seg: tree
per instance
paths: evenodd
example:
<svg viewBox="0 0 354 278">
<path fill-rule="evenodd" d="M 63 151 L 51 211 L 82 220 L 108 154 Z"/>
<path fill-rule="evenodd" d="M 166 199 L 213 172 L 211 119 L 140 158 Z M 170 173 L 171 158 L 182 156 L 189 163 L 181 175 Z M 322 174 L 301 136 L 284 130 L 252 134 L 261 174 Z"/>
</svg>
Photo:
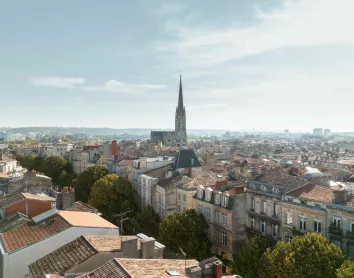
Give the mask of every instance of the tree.
<svg viewBox="0 0 354 278">
<path fill-rule="evenodd" d="M 182 213 L 169 214 L 161 223 L 159 227 L 159 238 L 170 250 L 181 254 L 180 248 L 186 253 L 186 257 L 200 260 L 211 257 L 211 243 L 208 238 L 206 232 L 208 228 L 208 225 L 202 215 L 198 215 L 195 210 L 187 210 L 186 212 Z"/>
<path fill-rule="evenodd" d="M 91 193 L 91 189 L 94 183 L 100 179 L 101 178 L 108 174 L 108 170 L 105 168 L 101 166 L 94 166 L 88 168 L 80 174 L 77 177 L 74 181 L 73 184 L 75 191 L 76 200 L 83 201 L 81 202 L 87 203 Z"/>
<path fill-rule="evenodd" d="M 333 244 L 326 238 L 316 233 L 308 233 L 304 235 L 295 237 L 290 243 L 279 241 L 273 250 L 267 249 L 267 250 L 262 257 L 259 272 L 259 277 L 270 278 L 274 277 L 279 278 L 291 277 L 295 278 L 306 277 L 316 278 L 325 277 L 335 277 L 336 269 L 340 267 L 344 260 L 344 255 L 340 248 Z"/>
<path fill-rule="evenodd" d="M 238 253 L 235 257 L 233 261 L 232 268 L 232 273 L 237 274 L 245 278 L 253 278 L 258 276 L 258 270 L 260 266 L 260 261 L 263 254 L 267 249 L 271 247 L 270 241 L 262 237 L 258 236 L 253 236 Z"/>
<path fill-rule="evenodd" d="M 52 156 L 43 160 L 39 168 L 39 171 L 52 178 L 53 182 L 57 183 L 59 175 L 63 170 L 67 170 L 68 166 L 68 161 L 63 158 L 64 157 L 56 156 Z"/>
<path fill-rule="evenodd" d="M 89 201 L 89 205 L 95 207 L 107 219 L 112 221 L 116 218 L 112 217 L 116 214 L 132 210 L 133 204 L 133 192 L 132 187 L 129 181 L 123 179 L 117 175 L 113 174 L 108 174 L 96 181 L 92 187 Z"/>
<path fill-rule="evenodd" d="M 161 222 L 161 218 L 160 217 L 154 210 L 151 206 L 145 206 L 142 211 L 139 211 L 132 221 L 131 226 L 135 229 L 136 233 L 143 233 L 149 236 L 156 238 L 158 238 L 159 226 Z"/>
<path fill-rule="evenodd" d="M 354 261 L 352 260 L 346 260 L 337 271 L 336 273 L 336 277 L 339 278 L 353 278 L 354 276 Z"/>
<path fill-rule="evenodd" d="M 75 174 L 71 174 L 64 170 L 62 171 L 61 171 L 58 177 L 58 179 L 57 183 L 60 188 L 63 188 L 65 186 L 71 186 L 74 179 L 76 175 Z"/>
</svg>

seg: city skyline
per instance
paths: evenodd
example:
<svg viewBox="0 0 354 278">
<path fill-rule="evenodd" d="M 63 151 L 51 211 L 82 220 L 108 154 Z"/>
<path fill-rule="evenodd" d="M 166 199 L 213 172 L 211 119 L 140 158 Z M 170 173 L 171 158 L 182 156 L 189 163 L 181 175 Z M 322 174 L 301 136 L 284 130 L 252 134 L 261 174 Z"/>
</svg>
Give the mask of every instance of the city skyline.
<svg viewBox="0 0 354 278">
<path fill-rule="evenodd" d="M 174 117 L 178 93 L 179 74 L 182 73 L 188 129 L 249 130 L 256 129 L 271 130 L 310 131 L 317 127 L 329 128 L 333 131 L 353 131 L 351 104 L 354 99 L 351 77 L 354 72 L 354 40 L 349 36 L 352 19 L 350 12 L 354 4 L 350 0 L 330 1 L 299 0 L 295 1 L 271 0 L 229 1 L 220 6 L 216 1 L 170 2 L 154 0 L 148 2 L 140 0 L 126 2 L 106 1 L 105 5 L 80 1 L 71 2 L 67 1 L 51 2 L 36 0 L 29 3 L 5 3 L 0 14 L 0 30 L 3 35 L 3 43 L 0 54 L 0 88 L 4 116 L 0 119 L 0 126 L 83 126 L 121 128 L 146 128 L 173 129 Z"/>
</svg>

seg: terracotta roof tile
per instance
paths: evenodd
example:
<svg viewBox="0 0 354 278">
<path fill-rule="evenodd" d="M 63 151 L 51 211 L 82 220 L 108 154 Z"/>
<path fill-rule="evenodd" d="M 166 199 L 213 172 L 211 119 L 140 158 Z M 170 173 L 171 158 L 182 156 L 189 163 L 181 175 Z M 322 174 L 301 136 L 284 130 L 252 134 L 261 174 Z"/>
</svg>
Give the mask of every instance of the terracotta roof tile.
<svg viewBox="0 0 354 278">
<path fill-rule="evenodd" d="M 1 239 L 4 244 L 5 248 L 8 253 L 12 252 L 16 250 L 32 244 L 38 241 L 42 240 L 62 231 L 70 227 L 70 225 L 63 218 L 57 215 L 52 218 L 37 225 L 33 223 L 29 223 L 25 225 L 20 226 L 10 230 L 0 235 Z"/>
<path fill-rule="evenodd" d="M 267 182 L 271 183 L 275 185 L 281 185 L 285 186 L 293 182 L 299 178 L 288 174 L 281 171 L 271 170 L 270 170 L 265 173 L 261 175 L 258 179 L 259 181 L 263 182 Z"/>
<path fill-rule="evenodd" d="M 102 252 L 110 252 L 118 250 L 122 249 L 122 245 L 121 241 L 127 239 L 138 239 L 137 236 L 113 236 L 93 235 L 84 235 L 85 238 L 97 251 Z M 137 249 L 141 248 L 140 247 L 140 240 L 137 240 Z"/>
<path fill-rule="evenodd" d="M 97 209 L 94 208 L 80 201 L 76 201 L 73 206 L 68 208 L 66 208 L 66 210 L 71 211 L 87 212 L 96 213 L 98 212 Z"/>
<path fill-rule="evenodd" d="M 6 196 L 7 197 L 0 198 L 0 208 L 6 208 L 11 206 L 12 205 L 22 201 L 26 199 L 25 198 L 21 193 L 14 193 L 14 194 Z"/>
<path fill-rule="evenodd" d="M 68 270 L 76 264 L 79 264 L 85 261 L 97 253 L 97 252 L 83 236 L 82 236 L 57 249 L 51 253 L 43 257 L 30 265 L 29 264 L 29 268 L 31 273 L 34 278 L 41 278 L 44 274 L 53 273 L 57 273 L 64 272 Z"/>
<path fill-rule="evenodd" d="M 76 277 L 79 278 L 134 278 L 126 272 L 115 259 L 113 259 L 100 267 L 89 273 Z M 135 278 L 142 277 L 146 277 L 144 276 L 138 276 Z"/>
<path fill-rule="evenodd" d="M 73 226 L 86 227 L 97 227 L 112 228 L 116 228 L 118 227 L 103 218 L 96 214 L 88 212 L 84 212 L 72 211 L 63 210 L 59 212 L 60 216 Z"/>
<path fill-rule="evenodd" d="M 330 187 L 326 186 L 317 185 L 310 183 L 308 183 L 300 188 L 288 193 L 288 195 L 296 197 L 304 198 L 313 200 L 317 201 L 328 202 L 332 202 L 333 191 Z"/>
</svg>

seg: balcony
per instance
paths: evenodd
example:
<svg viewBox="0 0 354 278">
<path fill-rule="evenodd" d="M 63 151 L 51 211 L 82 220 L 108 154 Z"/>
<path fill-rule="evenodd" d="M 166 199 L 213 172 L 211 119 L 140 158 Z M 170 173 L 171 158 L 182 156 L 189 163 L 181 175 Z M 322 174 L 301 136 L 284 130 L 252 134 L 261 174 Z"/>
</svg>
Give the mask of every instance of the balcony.
<svg viewBox="0 0 354 278">
<path fill-rule="evenodd" d="M 347 230 L 346 233 L 346 237 L 350 240 L 354 241 L 354 231 Z"/>
<path fill-rule="evenodd" d="M 343 234 L 343 232 L 341 228 L 333 224 L 332 223 L 329 227 L 329 233 L 333 235 L 340 236 L 340 238 Z"/>
<path fill-rule="evenodd" d="M 272 218 L 279 219 L 279 214 L 277 213 L 273 213 Z"/>
</svg>

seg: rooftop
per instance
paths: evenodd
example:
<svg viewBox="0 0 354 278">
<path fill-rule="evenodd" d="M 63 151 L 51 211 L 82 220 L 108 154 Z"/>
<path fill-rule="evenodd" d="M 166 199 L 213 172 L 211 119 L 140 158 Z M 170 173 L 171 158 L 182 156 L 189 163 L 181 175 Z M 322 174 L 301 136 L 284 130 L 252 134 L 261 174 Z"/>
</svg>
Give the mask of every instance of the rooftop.
<svg viewBox="0 0 354 278">
<path fill-rule="evenodd" d="M 78 278 L 134 278 L 126 272 L 122 266 L 118 263 L 116 259 L 112 259 L 114 260 L 109 261 L 98 268 L 91 272 L 77 277 Z M 54 276 L 50 275 L 50 278 L 56 278 L 61 276 Z M 138 276 L 135 278 L 142 277 L 147 277 L 145 276 Z"/>
<path fill-rule="evenodd" d="M 9 253 L 15 251 L 19 249 L 35 243 L 51 236 L 69 228 L 70 226 L 63 218 L 56 214 L 54 217 L 47 221 L 42 222 L 41 224 L 37 225 L 31 222 L 14 228 L 1 234 L 0 235 L 5 251 Z"/>
<path fill-rule="evenodd" d="M 285 186 L 293 182 L 299 178 L 300 177 L 293 176 L 281 171 L 271 170 L 269 170 L 263 174 L 259 175 L 261 176 L 256 180 L 263 182 L 271 183 L 275 185 L 281 185 Z"/>
<path fill-rule="evenodd" d="M 25 197 L 20 193 L 15 193 L 10 195 L 9 195 L 5 197 L 0 198 L 0 208 L 7 208 L 15 204 L 24 200 L 25 200 Z"/>
<path fill-rule="evenodd" d="M 14 228 L 25 224 L 31 222 L 31 219 L 25 215 L 18 212 L 13 212 L 1 220 L 0 221 L 0 233 L 3 233 Z"/>
<path fill-rule="evenodd" d="M 38 260 L 30 265 L 29 264 L 29 269 L 31 273 L 34 278 L 43 278 L 44 274 L 51 273 L 57 273 L 64 272 L 70 269 L 75 265 L 83 262 L 97 253 L 97 252 L 85 238 L 82 236 L 66 244 Z"/>
<path fill-rule="evenodd" d="M 300 188 L 288 193 L 288 195 L 296 197 L 304 198 L 323 202 L 332 202 L 333 192 L 333 191 L 330 187 L 326 186 L 317 185 L 310 183 L 308 183 Z"/>
<path fill-rule="evenodd" d="M 40 194 L 24 193 L 20 193 L 27 199 L 37 200 L 46 201 L 55 202 L 56 200 L 56 198 L 48 196 L 48 195 L 42 193 Z"/>
<path fill-rule="evenodd" d="M 170 163 L 170 164 L 145 172 L 144 175 L 154 178 L 157 178 L 165 176 L 166 173 L 171 170 L 171 166 L 173 162 Z"/>
<path fill-rule="evenodd" d="M 72 211 L 85 212 L 96 213 L 98 212 L 97 209 L 94 208 L 80 201 L 76 201 L 73 206 L 65 209 L 68 211 Z"/>
<path fill-rule="evenodd" d="M 94 213 L 77 211 L 71 211 L 63 210 L 59 212 L 60 216 L 67 221 L 70 225 L 74 226 L 85 227 L 97 227 L 112 228 L 116 228 L 118 227 L 103 218 Z"/>
<path fill-rule="evenodd" d="M 193 149 L 181 149 L 177 155 L 176 160 L 174 166 L 176 169 L 194 167 L 200 167 L 202 166 Z"/>
<path fill-rule="evenodd" d="M 137 236 L 113 236 L 93 235 L 84 235 L 85 238 L 97 251 L 102 252 L 110 252 L 120 250 L 122 249 L 122 240 L 131 239 L 137 239 Z M 137 249 L 140 247 L 140 243 L 138 240 Z"/>
</svg>

